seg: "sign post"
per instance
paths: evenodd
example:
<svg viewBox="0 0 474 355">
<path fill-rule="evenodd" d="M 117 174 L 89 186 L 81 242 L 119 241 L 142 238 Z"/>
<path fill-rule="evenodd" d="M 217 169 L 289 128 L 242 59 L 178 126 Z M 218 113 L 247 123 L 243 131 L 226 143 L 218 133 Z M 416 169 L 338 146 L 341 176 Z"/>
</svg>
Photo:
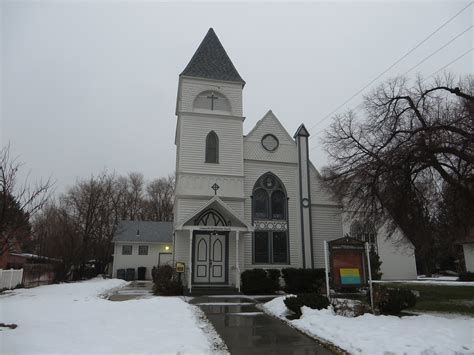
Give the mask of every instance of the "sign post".
<svg viewBox="0 0 474 355">
<path fill-rule="evenodd" d="M 324 241 L 324 246 L 325 264 L 325 269 L 326 287 L 327 294 L 328 300 L 330 297 L 330 291 L 329 276 L 329 272 L 328 253 L 328 248 L 327 241 Z"/>
<path fill-rule="evenodd" d="M 372 312 L 374 312 L 374 299 L 372 283 L 371 266 L 370 260 L 370 256 L 369 243 L 365 242 L 366 249 L 367 263 L 368 267 L 368 271 L 369 281 L 368 279 L 369 287 L 370 297 Z"/>
<path fill-rule="evenodd" d="M 185 269 L 185 263 L 183 262 L 176 262 L 175 266 L 175 270 L 177 274 L 178 272 L 178 280 L 181 284 L 181 275 L 184 273 Z"/>
</svg>

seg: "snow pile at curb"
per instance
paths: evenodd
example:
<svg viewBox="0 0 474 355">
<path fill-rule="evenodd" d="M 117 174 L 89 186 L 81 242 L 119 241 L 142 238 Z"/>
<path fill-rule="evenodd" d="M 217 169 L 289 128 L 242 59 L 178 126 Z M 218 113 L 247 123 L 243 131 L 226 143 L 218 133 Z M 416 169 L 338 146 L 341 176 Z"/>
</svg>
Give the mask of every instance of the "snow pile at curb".
<svg viewBox="0 0 474 355">
<path fill-rule="evenodd" d="M 299 319 L 291 321 L 285 318 L 288 312 L 283 302 L 285 297 L 279 297 L 267 303 L 263 307 L 267 312 L 284 320 L 296 328 L 308 334 L 328 341 L 353 354 L 428 354 L 432 355 L 465 354 L 474 354 L 474 318 L 466 317 L 449 318 L 438 316 L 426 315 L 401 317 L 391 316 L 375 316 L 367 313 L 362 316 L 351 318 L 336 315 L 332 308 L 321 310 L 314 310 L 303 306 L 302 310 L 303 316 Z"/>
<path fill-rule="evenodd" d="M 21 289 L 0 297 L 0 323 L 17 324 L 17 329 L 0 328 L 0 354 L 7 354 L 132 354 L 209 354 L 214 353 L 216 340 L 206 332 L 206 325 L 200 320 L 193 307 L 177 297 L 156 297 L 118 302 L 109 301 L 100 296 L 111 290 L 127 283 L 122 280 L 97 278 L 89 281 L 45 286 L 29 289 Z"/>
</svg>

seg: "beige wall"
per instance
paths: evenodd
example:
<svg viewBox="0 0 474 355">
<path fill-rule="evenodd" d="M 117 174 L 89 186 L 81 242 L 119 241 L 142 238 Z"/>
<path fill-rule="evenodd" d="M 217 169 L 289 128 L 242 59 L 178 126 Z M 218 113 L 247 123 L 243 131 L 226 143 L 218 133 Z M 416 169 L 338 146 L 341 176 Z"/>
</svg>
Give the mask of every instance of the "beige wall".
<svg viewBox="0 0 474 355">
<path fill-rule="evenodd" d="M 404 237 L 401 231 L 397 230 L 391 235 L 383 225 L 377 229 L 377 245 L 379 257 L 382 262 L 381 268 L 383 280 L 402 280 L 417 279 L 417 274 L 414 247 L 410 241 Z M 343 235 L 350 234 L 350 227 L 352 222 L 355 218 L 352 213 L 346 211 L 343 215 Z"/>
<path fill-rule="evenodd" d="M 464 258 L 465 258 L 466 270 L 469 272 L 474 272 L 474 244 L 463 244 Z"/>
<path fill-rule="evenodd" d="M 146 279 L 151 280 L 152 278 L 151 273 L 152 267 L 158 265 L 159 257 L 159 253 L 172 253 L 172 242 L 166 243 L 153 244 L 147 243 L 138 243 L 116 242 L 114 248 L 113 272 L 112 277 L 117 277 L 117 269 L 135 268 L 135 276 L 137 276 L 137 268 L 143 266 L 147 268 L 146 273 Z M 132 245 L 132 255 L 122 255 L 122 245 Z M 148 255 L 138 255 L 138 250 L 140 245 L 148 245 Z M 169 250 L 166 250 L 166 246 L 169 246 Z"/>
</svg>

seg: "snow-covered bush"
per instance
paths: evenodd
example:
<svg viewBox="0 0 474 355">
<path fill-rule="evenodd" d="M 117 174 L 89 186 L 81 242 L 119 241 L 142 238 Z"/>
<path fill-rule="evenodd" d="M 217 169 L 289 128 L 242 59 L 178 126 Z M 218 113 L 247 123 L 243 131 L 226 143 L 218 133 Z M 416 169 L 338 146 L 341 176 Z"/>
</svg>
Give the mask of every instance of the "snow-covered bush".
<svg viewBox="0 0 474 355">
<path fill-rule="evenodd" d="M 398 288 L 390 288 L 382 286 L 378 286 L 374 288 L 374 300 L 375 306 L 379 311 L 382 314 L 396 315 L 400 314 L 402 310 L 416 306 L 416 295 L 412 291 L 408 289 Z"/>
<path fill-rule="evenodd" d="M 330 305 L 330 303 L 327 297 L 316 293 L 303 293 L 296 296 L 290 296 L 285 298 L 284 302 L 287 308 L 293 312 L 294 312 L 297 317 L 300 317 L 302 313 L 301 308 L 302 306 L 306 306 L 313 309 L 318 309 L 318 310 L 326 308 Z"/>
<path fill-rule="evenodd" d="M 371 309 L 370 309 L 369 305 L 358 300 L 337 298 L 331 299 L 331 304 L 333 307 L 334 312 L 338 315 L 346 317 L 355 317 L 360 316 L 366 313 L 371 313 Z"/>
</svg>

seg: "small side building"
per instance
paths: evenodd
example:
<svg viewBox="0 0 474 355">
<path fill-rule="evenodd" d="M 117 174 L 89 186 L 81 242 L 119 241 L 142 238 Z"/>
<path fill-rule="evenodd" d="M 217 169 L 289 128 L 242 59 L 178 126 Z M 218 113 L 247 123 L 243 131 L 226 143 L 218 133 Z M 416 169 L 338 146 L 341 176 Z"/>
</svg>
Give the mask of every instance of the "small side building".
<svg viewBox="0 0 474 355">
<path fill-rule="evenodd" d="M 155 266 L 172 263 L 172 246 L 173 222 L 131 221 L 121 221 L 118 226 L 115 236 L 113 239 L 114 247 L 112 277 L 117 277 L 117 270 L 135 269 L 135 277 L 137 277 L 139 267 L 146 267 L 145 279 L 152 280 L 151 269 Z"/>
</svg>

